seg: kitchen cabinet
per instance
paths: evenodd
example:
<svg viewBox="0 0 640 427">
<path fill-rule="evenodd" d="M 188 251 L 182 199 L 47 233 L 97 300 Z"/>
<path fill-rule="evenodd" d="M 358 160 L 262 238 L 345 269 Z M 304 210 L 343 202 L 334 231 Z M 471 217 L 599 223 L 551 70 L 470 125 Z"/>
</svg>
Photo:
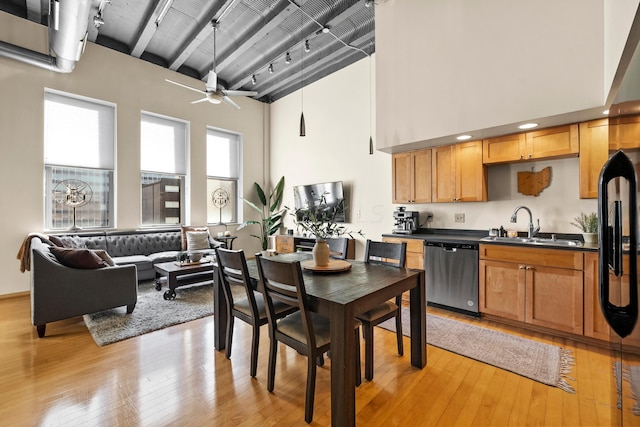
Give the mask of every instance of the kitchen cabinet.
<svg viewBox="0 0 640 427">
<path fill-rule="evenodd" d="M 594 338 L 605 341 L 610 341 L 610 329 L 602 313 L 599 302 L 598 285 L 599 280 L 598 275 L 598 253 L 585 253 L 584 286 L 584 335 L 588 337 Z M 627 300 L 620 300 L 620 291 L 613 286 L 610 286 L 610 293 L 609 300 L 617 305 L 628 305 L 628 276 L 623 274 L 622 283 L 622 295 L 627 297 Z M 637 327 L 632 334 L 625 338 L 625 344 L 635 347 L 640 347 L 640 332 Z M 623 256 L 623 272 L 628 271 L 629 265 L 629 260 L 628 256 Z M 612 276 L 611 281 L 618 280 Z"/>
<path fill-rule="evenodd" d="M 460 202 L 487 201 L 487 170 L 482 161 L 482 141 L 473 141 L 464 143 L 432 148 L 432 163 L 433 183 L 432 198 L 433 202 Z"/>
<path fill-rule="evenodd" d="M 579 192 L 580 198 L 598 198 L 598 182 L 601 169 L 608 158 L 609 148 L 609 119 L 599 119 L 579 124 L 580 145 L 579 154 L 579 174 L 580 178 L 579 187 Z"/>
<path fill-rule="evenodd" d="M 564 157 L 577 156 L 579 151 L 579 128 L 577 124 L 572 124 L 544 129 L 483 140 L 483 163 L 492 164 L 558 158 Z"/>
<path fill-rule="evenodd" d="M 609 149 L 612 150 L 636 149 L 640 148 L 640 115 L 629 115 L 625 116 L 621 116 L 609 119 Z"/>
<path fill-rule="evenodd" d="M 424 240 L 420 239 L 413 239 L 389 237 L 383 237 L 382 240 L 386 242 L 396 243 L 400 243 L 405 242 L 407 245 L 406 254 L 406 258 L 405 267 L 410 268 L 424 270 Z"/>
<path fill-rule="evenodd" d="M 432 155 L 430 148 L 402 153 L 397 153 L 392 156 L 392 203 L 429 203 L 432 201 L 431 188 L 431 183 L 432 175 L 431 171 Z"/>
<path fill-rule="evenodd" d="M 583 334 L 583 252 L 557 249 L 530 248 L 508 245 L 480 245 L 479 280 L 479 310 L 483 313 L 576 334 Z"/>
</svg>

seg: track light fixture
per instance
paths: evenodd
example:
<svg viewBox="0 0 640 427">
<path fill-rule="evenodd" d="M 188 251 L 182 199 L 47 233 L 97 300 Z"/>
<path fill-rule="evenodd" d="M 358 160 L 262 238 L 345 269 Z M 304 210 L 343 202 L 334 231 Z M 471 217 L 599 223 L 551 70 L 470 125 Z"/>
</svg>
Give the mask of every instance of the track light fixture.
<svg viewBox="0 0 640 427">
<path fill-rule="evenodd" d="M 308 53 L 311 49 L 310 48 L 309 40 L 305 40 L 304 47 L 304 51 Z"/>
<path fill-rule="evenodd" d="M 289 52 L 287 52 L 285 58 L 285 62 L 288 66 L 291 62 L 291 57 Z"/>
<path fill-rule="evenodd" d="M 270 64 L 268 68 L 269 73 L 271 74 L 275 73 L 274 72 L 273 64 Z"/>
<path fill-rule="evenodd" d="M 94 25 L 97 29 L 101 28 L 99 27 L 105 24 L 104 18 L 103 20 L 101 13 L 101 12 L 98 12 L 97 15 L 94 16 L 93 21 Z"/>
<path fill-rule="evenodd" d="M 369 8 L 370 7 L 374 6 L 374 0 L 365 0 L 365 7 Z"/>
<path fill-rule="evenodd" d="M 251 81 L 254 86 L 257 82 L 256 76 L 254 75 L 252 75 Z"/>
</svg>

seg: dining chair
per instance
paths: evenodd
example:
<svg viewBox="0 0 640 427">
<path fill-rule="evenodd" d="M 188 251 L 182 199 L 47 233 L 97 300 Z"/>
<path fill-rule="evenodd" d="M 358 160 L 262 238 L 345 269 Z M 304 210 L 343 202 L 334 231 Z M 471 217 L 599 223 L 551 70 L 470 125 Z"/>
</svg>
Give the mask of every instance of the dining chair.
<svg viewBox="0 0 640 427">
<path fill-rule="evenodd" d="M 403 356 L 403 340 L 401 310 L 402 298 L 402 294 L 396 296 L 395 303 L 391 301 L 387 301 L 357 316 L 362 323 L 363 327 L 363 334 L 365 342 L 365 377 L 368 381 L 373 379 L 373 347 L 373 327 L 395 316 L 396 322 L 397 347 L 399 356 Z M 373 241 L 368 239 L 366 243 L 364 259 L 365 263 L 373 263 L 393 266 L 398 267 L 404 267 L 406 258 L 406 242 L 398 243 Z"/>
<path fill-rule="evenodd" d="M 329 247 L 330 253 L 330 257 L 334 259 L 339 259 L 343 260 L 346 259 L 348 242 L 347 238 L 339 237 L 335 237 L 333 238 L 327 238 L 326 240 Z"/>
<path fill-rule="evenodd" d="M 231 354 L 234 323 L 234 318 L 238 318 L 252 326 L 251 362 L 250 371 L 251 377 L 255 377 L 257 372 L 257 365 L 260 331 L 260 326 L 268 323 L 263 294 L 256 290 L 257 283 L 249 274 L 245 256 L 243 250 L 230 250 L 222 248 L 215 248 L 216 256 L 222 281 L 222 287 L 226 303 L 227 316 L 226 331 L 226 357 L 230 358 Z M 297 310 L 293 307 L 279 303 L 273 305 L 274 315 L 278 318 L 285 316 Z M 239 298 L 234 297 L 231 286 L 240 285 L 244 290 L 244 296 Z"/>
<path fill-rule="evenodd" d="M 330 320 L 309 310 L 303 275 L 299 261 L 290 262 L 279 260 L 273 260 L 266 257 L 256 256 L 260 279 L 260 285 L 265 296 L 270 340 L 269 362 L 267 388 L 270 393 L 274 391 L 277 348 L 278 341 L 292 348 L 301 354 L 307 357 L 308 362 L 305 405 L 305 422 L 311 423 L 313 416 L 316 374 L 316 359 L 330 348 Z M 356 374 L 355 380 L 357 385 L 361 384 L 359 327 L 362 323 L 354 318 Z M 275 303 L 279 303 L 299 309 L 294 313 L 280 319 L 276 318 Z"/>
</svg>

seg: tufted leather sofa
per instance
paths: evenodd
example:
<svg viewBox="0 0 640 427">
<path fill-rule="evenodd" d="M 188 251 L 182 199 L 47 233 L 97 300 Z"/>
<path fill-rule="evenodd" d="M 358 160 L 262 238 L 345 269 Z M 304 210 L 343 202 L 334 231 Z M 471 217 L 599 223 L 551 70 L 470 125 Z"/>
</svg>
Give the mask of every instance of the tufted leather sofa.
<svg viewBox="0 0 640 427">
<path fill-rule="evenodd" d="M 64 235 L 71 238 L 77 246 L 85 247 L 89 249 L 105 249 L 116 265 L 136 265 L 138 281 L 147 280 L 155 278 L 154 264 L 175 260 L 182 244 L 181 229 L 146 230 L 116 231 L 107 231 L 99 233 Z M 210 244 L 212 248 L 222 244 L 210 238 Z"/>
</svg>

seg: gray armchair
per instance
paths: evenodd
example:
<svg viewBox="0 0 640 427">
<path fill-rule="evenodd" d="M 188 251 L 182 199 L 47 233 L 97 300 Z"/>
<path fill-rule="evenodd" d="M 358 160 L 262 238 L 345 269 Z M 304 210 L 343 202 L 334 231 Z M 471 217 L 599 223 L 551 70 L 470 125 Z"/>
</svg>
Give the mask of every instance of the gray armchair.
<svg viewBox="0 0 640 427">
<path fill-rule="evenodd" d="M 96 269 L 77 269 L 62 265 L 51 252 L 48 245 L 44 244 L 38 237 L 34 237 L 31 242 L 31 300 L 32 324 L 36 327 L 39 338 L 44 336 L 47 323 L 105 310 L 121 306 L 127 306 L 127 313 L 133 312 L 137 301 L 137 280 L 136 269 L 134 265 L 115 266 Z"/>
</svg>

